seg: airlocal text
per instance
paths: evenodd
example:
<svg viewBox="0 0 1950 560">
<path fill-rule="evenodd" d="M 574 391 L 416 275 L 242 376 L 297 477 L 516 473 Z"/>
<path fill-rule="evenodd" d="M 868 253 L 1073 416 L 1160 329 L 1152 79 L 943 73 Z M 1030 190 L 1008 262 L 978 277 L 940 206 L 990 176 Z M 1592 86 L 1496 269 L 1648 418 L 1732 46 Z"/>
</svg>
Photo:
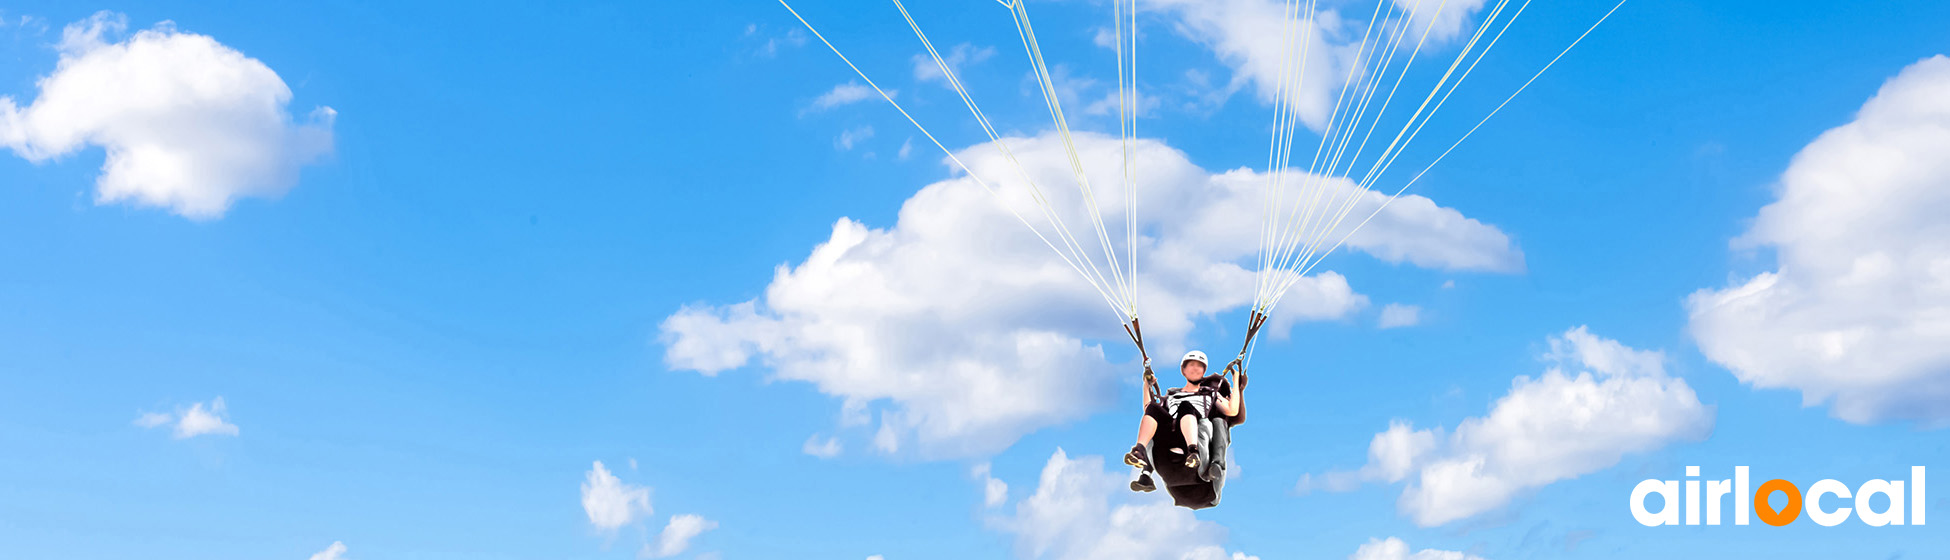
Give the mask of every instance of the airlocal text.
<svg viewBox="0 0 1950 560">
<path fill-rule="evenodd" d="M 1705 480 L 1704 525 L 1721 525 L 1724 499 L 1731 494 L 1733 525 L 1748 525 L 1751 504 L 1754 517 L 1771 526 L 1785 526 L 1797 520 L 1804 511 L 1809 519 L 1821 526 L 1837 526 L 1853 515 L 1869 526 L 1908 525 L 1925 525 L 1925 466 L 1912 466 L 1907 486 L 1905 481 L 1869 480 L 1852 489 L 1838 480 L 1827 479 L 1816 482 L 1804 490 L 1782 479 L 1767 480 L 1750 492 L 1748 466 L 1737 466 L 1731 480 Z M 1683 481 L 1647 479 L 1639 483 L 1632 492 L 1630 506 L 1633 517 L 1644 526 L 1679 525 L 1687 525 L 1701 525 L 1701 479 L 1683 480 L 1684 499 L 1679 492 Z M 1659 512 L 1647 511 L 1645 502 L 1650 494 L 1661 495 L 1665 503 Z M 1887 505 L 1881 512 L 1872 508 L 1871 496 L 1880 495 L 1887 497 Z M 1786 495 L 1786 504 L 1777 510 L 1770 505 L 1769 498 L 1777 493 Z M 1822 498 L 1831 495 L 1840 500 L 1854 499 L 1853 507 L 1835 507 L 1846 502 L 1830 501 L 1825 510 Z M 1699 466 L 1688 466 L 1685 473 L 1689 479 L 1701 476 Z"/>
</svg>

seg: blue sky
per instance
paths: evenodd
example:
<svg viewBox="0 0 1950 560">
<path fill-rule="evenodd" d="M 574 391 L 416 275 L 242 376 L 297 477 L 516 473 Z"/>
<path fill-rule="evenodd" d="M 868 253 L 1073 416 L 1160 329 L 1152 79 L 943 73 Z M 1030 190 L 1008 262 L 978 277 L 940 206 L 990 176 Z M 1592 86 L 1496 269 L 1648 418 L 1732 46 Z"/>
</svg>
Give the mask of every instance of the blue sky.
<svg viewBox="0 0 1950 560">
<path fill-rule="evenodd" d="M 1410 191 L 1506 241 L 1430 240 L 1438 264 L 1451 248 L 1522 256 L 1518 270 L 1408 262 L 1345 249 L 1322 264 L 1360 297 L 1262 343 L 1255 357 L 1250 422 L 1235 432 L 1238 470 L 1221 507 L 1187 514 L 1104 487 L 1135 423 L 1134 351 L 1098 308 L 1079 318 L 1060 305 L 1010 321 L 964 315 L 1015 301 L 957 301 L 894 317 L 874 303 L 944 292 L 898 284 L 879 294 L 800 268 L 845 218 L 922 252 L 939 248 L 916 233 L 943 216 L 916 192 L 968 185 L 878 98 L 820 108 L 817 98 L 858 79 L 775 3 L 477 4 L 15 3 L 0 7 L 0 127 L 0 229 L 0 428 L 0 558 L 629 558 L 653 556 L 675 515 L 709 520 L 675 558 L 1079 558 L 1124 528 L 1103 520 L 1117 510 L 1158 526 L 1158 555 L 1202 545 L 1261 558 L 1384 558 L 1372 538 L 1484 558 L 1924 557 L 1950 544 L 1934 526 L 1640 527 L 1625 504 L 1640 479 L 1680 479 L 1687 464 L 1725 478 L 1736 464 L 1801 484 L 1906 477 L 1909 465 L 1945 465 L 1947 339 L 1928 325 L 1950 302 L 1935 286 L 1950 175 L 1941 162 L 1942 71 L 1950 4 L 1632 1 Z M 1363 469 L 1375 438 L 1401 421 L 1441 442 L 1515 391 L 1551 368 L 1693 392 L 1675 426 L 1552 466 L 1503 461 L 1505 480 L 1565 468 L 1562 479 L 1525 484 L 1454 520 L 1426 524 L 1398 501 L 1418 479 L 1368 480 L 1344 489 L 1300 491 L 1301 480 Z M 1159 99 L 1139 120 L 1140 135 L 1186 173 L 1263 172 L 1271 106 L 1200 18 L 1219 8 L 1153 1 L 1141 15 L 1140 92 Z M 945 87 L 916 75 L 918 44 L 888 4 L 808 1 L 793 5 L 956 151 L 985 139 Z M 108 79 L 49 94 L 63 60 L 138 44 L 145 29 L 157 43 L 202 36 L 273 71 L 227 75 L 239 106 L 269 98 L 274 115 L 150 96 L 97 57 Z M 968 45 L 961 74 L 1005 134 L 1036 139 L 1050 128 L 1005 10 L 989 2 L 910 6 L 939 46 Z M 1610 6 L 1538 4 L 1491 55 L 1411 160 L 1426 162 Z M 1091 39 L 1109 21 L 1108 2 L 1030 2 L 1044 50 L 1083 105 L 1108 94 L 1115 58 Z M 1239 342 L 1245 309 L 1234 301 L 1189 314 L 1154 354 L 1199 347 L 1221 357 Z M 1772 273 L 1800 294 L 1763 320 L 1688 303 Z M 993 410 L 957 391 L 993 383 L 1006 392 L 1048 392 L 1074 401 L 931 431 L 926 419 Z M 822 328 L 936 316 L 937 328 L 841 352 L 805 341 Z M 951 254 L 943 259 L 1000 273 L 1056 262 L 1046 249 L 1015 251 L 1021 231 L 966 229 L 954 241 L 996 239 L 998 257 Z M 1894 270 L 1864 288 L 1815 273 L 1836 253 L 1898 255 Z M 967 341 L 1034 331 L 1080 345 L 1047 363 Z M 113 146 L 179 150 L 188 166 L 103 170 Z M 1652 357 L 1657 367 L 1616 369 L 1563 355 L 1582 341 Z M 1819 357 L 1790 335 L 1904 324 Z M 982 357 L 958 387 L 898 364 Z M 1865 152 L 1819 148 L 1822 133 L 1860 121 Z M 1863 185 L 1841 216 L 1821 213 L 1825 185 Z M 1831 152 L 1894 164 L 1896 179 L 1824 161 Z M 588 505 L 597 461 L 625 500 Z M 1385 304 L 1415 305 L 1417 325 L 1377 328 Z M 672 346 L 683 339 L 736 359 L 714 368 Z M 1035 285 L 1054 302 L 1088 286 L 1073 276 Z M 700 334 L 672 326 L 689 312 L 732 331 Z M 1116 135 L 1113 116 L 1078 114 L 1075 128 Z M 1143 209 L 1163 242 L 1179 215 Z M 1174 271 L 1143 269 L 1159 294 L 1173 293 Z M 1483 450 L 1464 443 L 1436 443 L 1436 461 Z M 35 103 L 94 92 L 65 114 Z M 1857 113 L 1886 90 L 1890 119 Z M 226 139 L 266 149 L 240 157 L 214 148 Z M 1045 371 L 981 369 L 1035 363 L 1083 364 Z M 1519 432 L 1547 444 L 1605 438 Z M 1374 4 L 1322 3 L 1359 20 Z M 84 119 L 120 94 L 132 109 Z M 175 69 L 240 61 L 167 58 Z M 180 201 L 231 194 L 216 210 Z M 219 406 L 217 427 L 184 420 Z M 96 21 L 95 43 L 63 42 Z M 1007 487 L 994 504 L 984 494 L 988 476 Z M 137 194 L 106 196 L 118 176 Z M 1452 40 L 1417 64 L 1454 55 Z M 1947 516 L 1943 490 L 1926 507 Z"/>
</svg>

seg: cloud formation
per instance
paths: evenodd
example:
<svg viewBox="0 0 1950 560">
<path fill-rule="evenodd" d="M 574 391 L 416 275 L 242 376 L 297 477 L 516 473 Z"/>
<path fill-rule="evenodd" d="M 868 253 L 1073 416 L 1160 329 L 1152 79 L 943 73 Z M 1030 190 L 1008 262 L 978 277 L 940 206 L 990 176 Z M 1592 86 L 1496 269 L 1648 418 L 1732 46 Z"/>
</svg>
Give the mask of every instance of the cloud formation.
<svg viewBox="0 0 1950 560">
<path fill-rule="evenodd" d="M 819 111 L 850 104 L 871 99 L 880 99 L 880 94 L 870 87 L 856 82 L 849 82 L 837 85 L 832 89 L 814 99 L 807 111 Z M 887 90 L 887 95 L 894 98 L 898 95 L 898 90 Z"/>
<path fill-rule="evenodd" d="M 1408 545 L 1399 538 L 1392 537 L 1385 539 L 1372 539 L 1357 549 L 1355 553 L 1349 556 L 1349 560 L 1484 560 L 1480 557 L 1457 551 L 1427 549 L 1411 552 Z"/>
<path fill-rule="evenodd" d="M 1300 76 L 1300 86 L 1288 103 L 1306 126 L 1317 131 L 1326 127 L 1342 86 L 1357 65 L 1362 34 L 1375 12 L 1362 6 L 1347 15 L 1329 7 L 1316 10 L 1309 31 L 1307 14 L 1288 15 L 1285 3 L 1274 0 L 1147 0 L 1147 8 L 1168 15 L 1176 32 L 1206 46 L 1234 72 L 1226 90 L 1231 92 L 1250 84 L 1263 102 L 1275 102 L 1283 75 Z M 1434 20 L 1431 43 L 1456 37 L 1471 15 L 1481 10 L 1485 0 L 1454 0 L 1442 3 L 1395 0 L 1395 9 L 1413 11 L 1410 40 L 1417 37 Z M 1408 39 L 1398 58 L 1405 60 L 1414 43 Z M 1289 47 L 1286 26 L 1290 19 L 1295 30 Z M 1292 49 L 1295 66 L 1287 67 L 1288 48 Z M 1302 59 L 1305 73 L 1300 73 Z"/>
<path fill-rule="evenodd" d="M 1392 0 L 1396 9 L 1408 14 L 1412 27 L 1412 38 L 1426 31 L 1432 41 L 1454 38 L 1463 33 L 1465 24 L 1469 23 L 1470 16 L 1481 10 L 1487 0 L 1447 0 L 1432 2 L 1424 0 Z"/>
<path fill-rule="evenodd" d="M 1258 560 L 1241 552 L 1228 552 L 1224 547 L 1227 531 L 1216 523 L 1200 520 L 1189 510 L 1175 507 L 1162 491 L 1140 495 L 1130 492 L 1124 474 L 1104 470 L 1102 457 L 1088 456 L 1071 459 L 1060 449 L 1054 453 L 1042 471 L 1036 491 L 1016 504 L 1014 515 L 990 520 L 999 529 L 1015 534 L 1017 550 L 1022 558 L 1064 560 Z"/>
<path fill-rule="evenodd" d="M 599 461 L 595 461 L 581 486 L 581 503 L 592 526 L 601 531 L 612 531 L 651 514 L 650 489 L 646 487 L 625 483 L 613 474 Z"/>
<path fill-rule="evenodd" d="M 1663 353 L 1633 349 L 1579 327 L 1550 338 L 1546 359 L 1553 364 L 1540 377 L 1517 376 L 1509 393 L 1496 401 L 1486 416 L 1465 419 L 1452 433 L 1439 428 L 1419 430 L 1399 420 L 1371 440 L 1368 464 L 1358 470 L 1303 477 L 1299 490 L 1346 491 L 1364 482 L 1408 482 L 1396 506 L 1421 527 L 1440 525 L 1500 508 L 1522 492 L 1610 467 L 1629 454 L 1654 450 L 1679 441 L 1698 441 L 1709 435 L 1714 423 L 1713 408 L 1702 404 L 1685 381 L 1665 374 Z"/>
<path fill-rule="evenodd" d="M 828 437 L 822 438 L 816 434 L 808 438 L 802 447 L 802 451 L 806 454 L 821 458 L 832 458 L 838 456 L 843 449 L 841 441 L 836 437 Z"/>
<path fill-rule="evenodd" d="M 1384 306 L 1378 318 L 1377 327 L 1383 329 L 1413 326 L 1420 323 L 1420 310 L 1418 306 L 1395 303 L 1391 303 Z"/>
<path fill-rule="evenodd" d="M 39 95 L 23 108 L 12 98 L 0 97 L 0 143 L 28 161 L 45 162 L 94 146 L 106 150 L 106 159 L 96 185 L 96 203 L 126 202 L 163 208 L 192 219 L 217 219 L 240 197 L 277 197 L 297 182 L 299 168 L 331 153 L 334 109 L 318 106 L 300 123 L 287 112 L 292 91 L 268 66 L 206 36 L 180 32 L 168 21 L 114 43 L 111 38 L 126 31 L 126 16 L 102 11 L 63 30 L 56 70 L 38 81 Z"/>
<path fill-rule="evenodd" d="M 172 435 L 175 439 L 184 439 L 204 435 L 218 435 L 235 436 L 239 434 L 239 428 L 227 420 L 227 408 L 223 397 L 217 397 L 208 403 L 193 403 L 188 409 L 181 409 L 174 413 L 143 413 L 133 423 L 139 427 L 152 428 L 173 424 Z"/>
<path fill-rule="evenodd" d="M 842 151 L 850 151 L 857 145 L 873 137 L 875 132 L 873 127 L 869 125 L 865 125 L 842 131 L 840 135 L 836 137 L 834 143 L 836 148 Z"/>
<path fill-rule="evenodd" d="M 742 36 L 748 41 L 756 41 L 756 47 L 753 54 L 761 58 L 773 58 L 783 49 L 804 46 L 808 41 L 808 36 L 804 31 L 796 27 L 788 28 L 785 33 L 775 35 L 755 23 L 747 25 Z"/>
<path fill-rule="evenodd" d="M 1762 208 L 1747 232 L 1733 242 L 1735 249 L 1773 249 L 1778 268 L 1718 289 L 1702 289 L 1687 298 L 1691 334 L 1703 353 L 1752 387 L 1800 390 L 1807 406 L 1830 403 L 1833 416 L 1855 424 L 1907 420 L 1934 428 L 1950 424 L 1950 185 L 1950 57 L 1937 55 L 1913 64 L 1888 81 L 1851 122 L 1823 133 L 1794 157 L 1776 187 L 1777 200 Z"/>
<path fill-rule="evenodd" d="M 993 477 L 991 463 L 984 462 L 977 465 L 971 469 L 971 475 L 983 483 L 984 506 L 992 508 L 1006 503 L 1008 496 L 1008 485 L 1004 481 Z"/>
<path fill-rule="evenodd" d="M 1126 338 L 1099 294 L 1003 208 L 1038 216 L 1016 171 L 986 143 L 959 152 L 960 158 L 997 186 L 1002 203 L 966 176 L 925 186 L 902 206 L 897 224 L 884 230 L 841 218 L 831 236 L 798 265 L 778 267 L 762 298 L 732 305 L 687 305 L 661 323 L 667 365 L 711 375 L 757 362 L 778 379 L 813 383 L 821 392 L 838 397 L 859 431 L 873 429 L 874 449 L 939 458 L 995 453 L 1030 431 L 1086 416 L 1108 405 L 1126 371 L 1116 371 L 1096 341 Z M 1135 147 L 1145 175 L 1139 206 L 1140 306 L 1147 343 L 1155 354 L 1182 353 L 1194 321 L 1247 306 L 1253 298 L 1261 200 L 1267 175 L 1244 169 L 1215 174 L 1196 167 L 1175 149 L 1147 139 Z M 1520 270 L 1522 257 L 1504 233 L 1416 195 L 1398 200 L 1348 243 L 1354 249 L 1386 260 L 1454 270 Z M 1368 304 L 1337 272 L 1322 272 L 1300 280 L 1276 311 L 1270 333 L 1276 337 L 1296 321 L 1343 319 Z M 1088 228 L 1061 143 L 1053 135 L 1008 139 L 1013 151 L 1072 228 Z M 1079 133 L 1077 144 L 1100 200 L 1120 200 L 1118 139 Z M 1122 231 L 1122 205 L 1104 206 L 1108 226 Z M 1386 197 L 1366 191 L 1355 212 L 1371 211 Z M 1112 236 L 1120 254 L 1128 254 L 1121 232 Z M 1336 179 L 1329 188 L 1353 189 L 1351 182 Z"/>
<path fill-rule="evenodd" d="M 336 541 L 324 550 L 310 556 L 309 560 L 346 560 L 344 555 L 348 548 L 341 542 Z"/>
<path fill-rule="evenodd" d="M 967 64 L 983 62 L 998 52 L 992 47 L 976 47 L 971 44 L 963 43 L 950 48 L 942 58 L 941 63 L 937 63 L 934 58 L 924 53 L 912 55 L 913 75 L 917 82 L 940 82 L 944 87 L 948 86 L 946 75 L 940 70 L 943 62 L 959 79 L 965 76 L 963 69 Z"/>
<path fill-rule="evenodd" d="M 671 517 L 659 535 L 654 548 L 646 544 L 642 556 L 657 558 L 667 558 L 683 553 L 690 545 L 690 540 L 704 532 L 717 528 L 718 523 L 693 514 L 680 514 Z"/>
</svg>

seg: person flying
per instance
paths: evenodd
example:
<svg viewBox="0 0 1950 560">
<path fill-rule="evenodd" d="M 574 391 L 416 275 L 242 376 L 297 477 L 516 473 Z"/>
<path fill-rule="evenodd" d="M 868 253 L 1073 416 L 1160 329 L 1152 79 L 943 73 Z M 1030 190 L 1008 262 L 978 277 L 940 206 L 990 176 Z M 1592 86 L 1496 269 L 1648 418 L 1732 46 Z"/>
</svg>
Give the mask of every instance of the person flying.
<svg viewBox="0 0 1950 560">
<path fill-rule="evenodd" d="M 1147 387 L 1144 398 L 1144 410 L 1136 443 L 1124 458 L 1125 464 L 1149 471 L 1146 449 L 1162 423 L 1171 422 L 1187 442 L 1185 448 L 1175 448 L 1170 451 L 1183 454 L 1185 467 L 1197 469 L 1199 459 L 1198 424 L 1208 418 L 1236 416 L 1243 405 L 1241 386 L 1236 379 L 1229 383 L 1226 376 L 1205 376 L 1209 364 L 1204 352 L 1193 350 L 1185 354 L 1179 366 L 1186 385 L 1165 391 L 1161 403 Z M 1132 484 L 1134 490 L 1149 492 L 1156 487 L 1147 474 Z M 1229 385 L 1229 393 L 1221 390 Z"/>
</svg>

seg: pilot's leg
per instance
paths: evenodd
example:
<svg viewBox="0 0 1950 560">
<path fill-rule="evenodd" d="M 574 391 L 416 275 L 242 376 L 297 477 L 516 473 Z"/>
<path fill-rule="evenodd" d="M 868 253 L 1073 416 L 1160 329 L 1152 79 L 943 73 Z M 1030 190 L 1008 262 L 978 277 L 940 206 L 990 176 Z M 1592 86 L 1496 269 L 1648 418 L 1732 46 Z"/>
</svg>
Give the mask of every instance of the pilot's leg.
<svg viewBox="0 0 1950 560">
<path fill-rule="evenodd" d="M 1179 429 L 1186 443 L 1184 464 L 1189 468 L 1197 468 L 1199 463 L 1199 433 L 1198 425 L 1201 419 L 1195 414 L 1182 414 L 1178 421 Z"/>
<path fill-rule="evenodd" d="M 1146 406 L 1144 415 L 1141 419 L 1137 441 L 1124 458 L 1125 464 L 1142 469 L 1149 469 L 1148 456 L 1146 448 L 1153 440 L 1160 425 L 1161 420 L 1169 420 L 1161 405 L 1153 403 Z"/>
</svg>

